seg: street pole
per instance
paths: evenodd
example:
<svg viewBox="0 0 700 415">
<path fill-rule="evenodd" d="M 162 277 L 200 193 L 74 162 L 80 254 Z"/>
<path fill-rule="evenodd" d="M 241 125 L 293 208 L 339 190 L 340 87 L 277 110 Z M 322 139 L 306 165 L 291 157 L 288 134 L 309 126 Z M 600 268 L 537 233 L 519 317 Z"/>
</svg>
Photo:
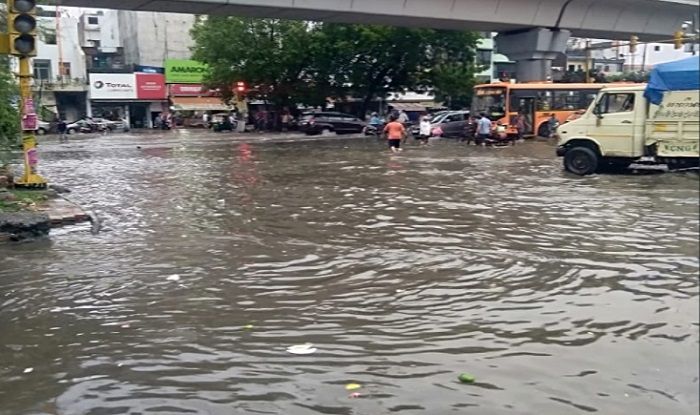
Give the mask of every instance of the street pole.
<svg viewBox="0 0 700 415">
<path fill-rule="evenodd" d="M 584 65 L 585 75 L 585 83 L 591 83 L 590 72 L 590 62 L 591 56 L 590 41 L 588 38 L 585 43 L 585 61 Z"/>
<path fill-rule="evenodd" d="M 36 146 L 35 132 L 37 121 L 37 116 L 35 112 L 31 88 L 33 75 L 31 71 L 30 58 L 25 56 L 19 57 L 19 72 L 20 94 L 21 134 L 22 138 L 24 161 L 24 171 L 21 179 L 15 183 L 22 187 L 46 187 L 47 183 L 45 179 L 37 173 L 38 156 Z"/>
</svg>

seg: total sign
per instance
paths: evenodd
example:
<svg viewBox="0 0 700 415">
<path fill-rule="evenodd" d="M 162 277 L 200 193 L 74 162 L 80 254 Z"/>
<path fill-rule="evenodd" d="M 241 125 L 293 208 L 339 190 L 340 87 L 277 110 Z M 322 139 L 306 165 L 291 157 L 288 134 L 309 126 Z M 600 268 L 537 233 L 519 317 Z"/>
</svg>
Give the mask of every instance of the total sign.
<svg viewBox="0 0 700 415">
<path fill-rule="evenodd" d="M 91 73 L 89 77 L 90 85 L 90 95 L 91 99 L 99 99 L 114 100 L 125 99 L 129 100 L 137 98 L 135 74 L 109 74 Z"/>
</svg>

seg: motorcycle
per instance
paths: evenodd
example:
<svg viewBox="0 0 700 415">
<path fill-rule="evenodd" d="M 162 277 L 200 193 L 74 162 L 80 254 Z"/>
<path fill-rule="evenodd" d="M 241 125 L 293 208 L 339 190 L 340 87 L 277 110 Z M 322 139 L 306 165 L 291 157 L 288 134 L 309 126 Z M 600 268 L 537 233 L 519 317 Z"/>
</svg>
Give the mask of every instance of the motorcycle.
<svg viewBox="0 0 700 415">
<path fill-rule="evenodd" d="M 365 128 L 363 133 L 367 136 L 374 136 L 378 137 L 382 135 L 385 124 L 368 124 Z"/>
</svg>

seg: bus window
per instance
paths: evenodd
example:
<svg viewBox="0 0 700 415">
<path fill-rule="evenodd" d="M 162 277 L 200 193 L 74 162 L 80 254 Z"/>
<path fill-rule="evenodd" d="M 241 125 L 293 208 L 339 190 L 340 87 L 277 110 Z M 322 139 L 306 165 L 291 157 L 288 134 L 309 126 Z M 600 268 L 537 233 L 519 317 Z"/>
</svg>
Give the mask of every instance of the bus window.
<svg viewBox="0 0 700 415">
<path fill-rule="evenodd" d="M 537 111 L 550 111 L 552 107 L 552 92 L 548 90 L 537 91 L 537 102 L 536 100 L 537 107 Z"/>
<path fill-rule="evenodd" d="M 581 90 L 580 93 L 580 107 L 581 109 L 585 109 L 589 107 L 592 101 L 593 102 L 594 101 L 597 95 L 598 90 Z"/>
<path fill-rule="evenodd" d="M 577 91 L 571 90 L 554 90 L 553 93 L 553 103 L 552 110 L 565 110 L 570 111 L 574 110 L 579 109 L 580 103 L 580 95 Z"/>
<path fill-rule="evenodd" d="M 478 88 L 473 99 L 472 113 L 476 115 L 481 112 L 485 112 L 491 120 L 497 120 L 505 116 L 506 94 L 506 89 L 502 87 L 498 87 L 496 88 Z"/>
</svg>

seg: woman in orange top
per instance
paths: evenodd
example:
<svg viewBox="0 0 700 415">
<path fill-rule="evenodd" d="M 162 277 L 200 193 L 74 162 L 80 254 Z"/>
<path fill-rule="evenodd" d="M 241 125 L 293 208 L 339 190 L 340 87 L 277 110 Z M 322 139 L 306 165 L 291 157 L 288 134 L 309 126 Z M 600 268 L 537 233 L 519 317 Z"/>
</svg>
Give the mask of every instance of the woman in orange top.
<svg viewBox="0 0 700 415">
<path fill-rule="evenodd" d="M 396 153 L 402 150 L 400 147 L 401 143 L 406 137 L 406 130 L 403 124 L 397 121 L 396 117 L 392 115 L 390 118 L 390 122 L 385 126 L 384 131 L 387 137 L 389 146 L 392 152 Z"/>
</svg>

